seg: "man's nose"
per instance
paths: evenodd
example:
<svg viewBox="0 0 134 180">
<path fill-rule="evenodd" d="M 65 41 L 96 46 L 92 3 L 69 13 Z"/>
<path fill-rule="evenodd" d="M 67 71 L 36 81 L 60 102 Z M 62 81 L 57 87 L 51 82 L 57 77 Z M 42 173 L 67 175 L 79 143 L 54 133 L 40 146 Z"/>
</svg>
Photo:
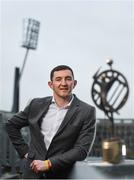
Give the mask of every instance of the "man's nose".
<svg viewBox="0 0 134 180">
<path fill-rule="evenodd" d="M 64 79 L 62 79 L 61 83 L 62 85 L 66 85 L 66 80 Z"/>
</svg>

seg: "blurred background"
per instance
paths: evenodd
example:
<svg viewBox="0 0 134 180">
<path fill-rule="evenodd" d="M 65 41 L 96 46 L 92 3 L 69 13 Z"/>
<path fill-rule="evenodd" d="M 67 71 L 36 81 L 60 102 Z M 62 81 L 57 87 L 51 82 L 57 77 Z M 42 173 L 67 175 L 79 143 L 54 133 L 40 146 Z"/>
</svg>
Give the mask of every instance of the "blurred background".
<svg viewBox="0 0 134 180">
<path fill-rule="evenodd" d="M 48 87 L 47 83 L 49 79 L 50 70 L 55 66 L 61 64 L 66 64 L 70 66 L 74 69 L 75 78 L 79 81 L 74 91 L 78 96 L 78 97 L 91 104 L 93 104 L 91 96 L 91 88 L 93 81 L 93 75 L 101 65 L 102 70 L 109 68 L 106 64 L 106 59 L 110 58 L 114 60 L 113 68 L 121 72 L 126 78 L 129 84 L 130 90 L 130 96 L 125 106 L 120 111 L 120 117 L 129 118 L 134 116 L 133 103 L 134 105 L 134 88 L 133 84 L 134 80 L 134 49 L 134 30 L 133 32 L 134 13 L 133 9 L 134 5 L 133 1 L 114 1 L 110 0 L 106 1 L 92 1 L 88 0 L 82 1 L 71 0 L 67 1 L 48 0 L 31 0 L 27 1 L 23 0 L 19 1 L 9 0 L 1 0 L 0 3 L 1 11 L 0 34 L 1 38 L 0 59 L 0 98 L 0 109 L 10 111 L 12 106 L 14 77 L 14 70 L 15 66 L 22 67 L 22 65 L 26 49 L 21 47 L 23 34 L 23 18 L 32 18 L 40 22 L 40 28 L 37 49 L 29 52 L 23 75 L 21 79 L 20 88 L 20 109 L 24 108 L 28 101 L 34 97 L 41 97 L 51 95 L 51 91 Z M 104 113 L 98 109 L 97 112 L 97 117 L 104 117 Z"/>
</svg>

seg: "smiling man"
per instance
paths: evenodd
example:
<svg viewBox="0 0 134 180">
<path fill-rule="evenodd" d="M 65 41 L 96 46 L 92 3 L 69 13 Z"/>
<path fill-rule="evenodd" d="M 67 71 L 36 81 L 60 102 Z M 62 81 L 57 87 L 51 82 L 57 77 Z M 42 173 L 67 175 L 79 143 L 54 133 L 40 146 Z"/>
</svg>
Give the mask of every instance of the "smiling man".
<svg viewBox="0 0 134 180">
<path fill-rule="evenodd" d="M 24 160 L 24 164 L 23 179 L 43 179 L 47 178 L 54 179 L 61 179 L 67 178 L 67 175 L 74 162 L 84 160 L 87 156 L 89 149 L 91 150 L 95 135 L 95 125 L 96 119 L 95 108 L 88 104 L 78 99 L 72 92 L 78 82 L 74 78 L 74 74 L 72 69 L 68 66 L 64 65 L 61 65 L 56 67 L 51 71 L 50 76 L 50 81 L 47 83 L 52 90 L 54 94 L 50 97 L 40 98 L 36 98 L 32 100 L 28 106 L 22 111 L 15 115 L 10 119 L 6 125 L 9 136 L 12 142 L 20 156 Z M 30 144 L 27 144 L 24 140 L 21 133 L 21 128 L 29 125 L 31 138 L 30 139 Z"/>
</svg>

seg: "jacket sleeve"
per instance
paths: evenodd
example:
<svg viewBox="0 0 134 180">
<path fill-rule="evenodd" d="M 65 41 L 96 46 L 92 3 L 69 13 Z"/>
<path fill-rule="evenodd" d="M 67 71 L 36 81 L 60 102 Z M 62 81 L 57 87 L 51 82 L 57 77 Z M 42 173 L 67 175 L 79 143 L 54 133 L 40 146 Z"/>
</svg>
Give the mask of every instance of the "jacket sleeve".
<svg viewBox="0 0 134 180">
<path fill-rule="evenodd" d="M 88 152 L 89 154 L 89 148 L 91 151 L 91 147 L 93 144 L 93 142 L 95 138 L 96 132 L 96 117 L 95 108 L 93 107 L 92 106 L 91 110 L 88 115 L 84 118 L 84 122 L 78 137 L 73 147 L 73 148 L 66 152 L 62 154 L 54 156 L 48 159 L 50 160 L 52 164 L 52 168 L 51 170 L 55 172 L 56 171 L 68 167 L 77 161 L 79 161 L 84 160 L 87 156 Z"/>
<path fill-rule="evenodd" d="M 21 128 L 26 127 L 24 126 L 28 126 L 28 117 L 30 105 L 29 105 L 23 110 L 25 111 L 20 111 L 20 112 L 16 114 L 10 119 L 8 121 L 6 124 L 6 129 L 8 134 L 11 141 L 18 153 L 21 158 L 24 158 L 24 156 L 28 151 L 28 146 L 25 142 L 21 133 Z"/>
</svg>

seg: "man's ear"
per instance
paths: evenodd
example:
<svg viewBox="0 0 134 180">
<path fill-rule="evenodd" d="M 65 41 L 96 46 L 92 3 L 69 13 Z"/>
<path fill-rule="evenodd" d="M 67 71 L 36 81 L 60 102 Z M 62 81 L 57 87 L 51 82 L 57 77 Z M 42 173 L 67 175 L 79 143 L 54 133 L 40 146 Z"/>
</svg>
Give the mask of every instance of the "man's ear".
<svg viewBox="0 0 134 180">
<path fill-rule="evenodd" d="M 53 85 L 52 87 L 52 81 L 48 81 L 48 85 L 52 90 Z"/>
<path fill-rule="evenodd" d="M 74 89 L 77 84 L 77 80 L 74 80 Z"/>
</svg>

